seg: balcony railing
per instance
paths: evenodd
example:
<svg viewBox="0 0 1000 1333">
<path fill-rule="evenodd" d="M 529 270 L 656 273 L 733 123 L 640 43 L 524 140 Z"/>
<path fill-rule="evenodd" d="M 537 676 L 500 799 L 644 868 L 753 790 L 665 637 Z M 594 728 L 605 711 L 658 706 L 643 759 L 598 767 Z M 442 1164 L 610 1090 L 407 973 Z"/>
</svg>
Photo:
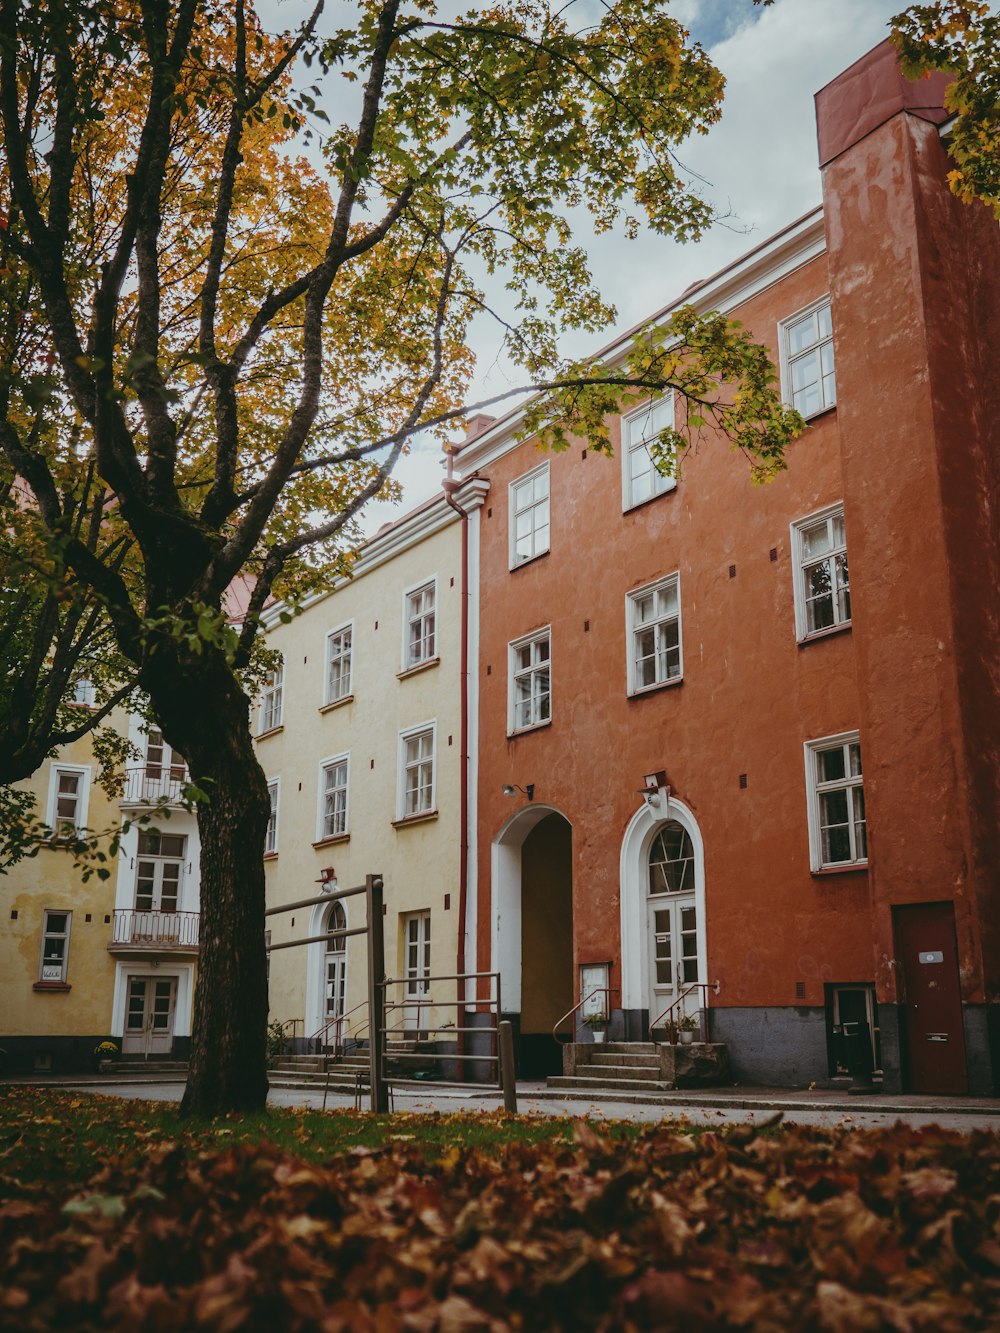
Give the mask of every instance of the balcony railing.
<svg viewBox="0 0 1000 1333">
<path fill-rule="evenodd" d="M 119 799 L 121 805 L 155 806 L 160 805 L 176 806 L 182 804 L 182 787 L 188 780 L 187 770 L 180 772 L 177 767 L 162 767 L 147 765 L 126 770 L 123 790 Z"/>
<path fill-rule="evenodd" d="M 108 948 L 121 948 L 196 950 L 199 944 L 199 924 L 200 916 L 199 912 L 162 911 L 131 909 L 114 910 L 112 940 Z"/>
</svg>

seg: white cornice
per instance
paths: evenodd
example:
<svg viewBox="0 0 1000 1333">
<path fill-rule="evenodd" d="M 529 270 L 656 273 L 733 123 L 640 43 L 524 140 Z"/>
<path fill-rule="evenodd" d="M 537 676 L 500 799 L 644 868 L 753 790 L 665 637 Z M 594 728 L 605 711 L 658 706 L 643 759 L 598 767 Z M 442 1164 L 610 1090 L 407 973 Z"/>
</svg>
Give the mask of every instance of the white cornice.
<svg viewBox="0 0 1000 1333">
<path fill-rule="evenodd" d="M 611 366 L 624 355 L 635 333 L 663 322 L 681 306 L 692 305 L 700 314 L 712 311 L 730 312 L 824 252 L 826 247 L 823 208 L 818 206 L 653 315 L 627 331 L 598 353 L 598 359 Z M 457 465 L 466 473 L 487 466 L 510 450 L 517 442 L 514 437 L 523 420 L 525 410 L 522 406 L 502 417 L 456 454 Z"/>
</svg>

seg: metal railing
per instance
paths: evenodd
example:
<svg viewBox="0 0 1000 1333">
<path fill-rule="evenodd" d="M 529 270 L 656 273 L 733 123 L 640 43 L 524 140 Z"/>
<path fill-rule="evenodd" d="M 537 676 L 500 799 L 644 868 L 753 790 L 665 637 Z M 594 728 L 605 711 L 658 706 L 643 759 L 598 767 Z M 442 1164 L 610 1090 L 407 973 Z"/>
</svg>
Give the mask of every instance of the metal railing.
<svg viewBox="0 0 1000 1333">
<path fill-rule="evenodd" d="M 141 767 L 127 769 L 124 775 L 124 785 L 118 801 L 122 805 L 183 805 L 183 787 L 190 780 L 187 771 L 165 766 L 145 765 Z"/>
<path fill-rule="evenodd" d="M 604 995 L 605 1002 L 603 1011 L 610 1022 L 611 1009 L 611 995 L 620 993 L 618 988 L 603 987 L 593 989 L 568 1011 L 557 1020 L 552 1029 L 553 1039 L 560 1045 L 571 1044 L 575 1037 L 575 1025 L 568 1042 L 564 1042 L 558 1034 L 558 1029 L 597 995 Z"/>
<path fill-rule="evenodd" d="M 503 1086 L 499 1033 L 501 1007 L 500 972 L 473 972 L 422 976 L 418 979 L 419 985 L 428 987 L 427 992 L 415 997 L 389 998 L 390 988 L 412 985 L 414 978 L 386 978 L 381 982 L 383 1019 L 380 1030 L 383 1065 L 390 1059 L 395 1065 L 411 1066 L 415 1072 L 431 1064 L 470 1063 L 488 1064 L 494 1068 L 497 1087 Z M 432 983 L 450 983 L 475 981 L 475 998 L 439 998 L 429 989 Z M 484 1005 L 490 1022 L 482 1025 L 465 1025 L 464 1012 L 470 1008 L 481 1010 Z M 488 1041 L 488 1051 L 467 1052 L 466 1045 L 469 1034 Z M 444 1035 L 455 1038 L 455 1050 L 429 1050 L 428 1046 Z M 455 1010 L 455 1019 L 446 1023 L 432 1022 L 436 1010 Z M 434 1084 L 440 1086 L 469 1086 L 464 1081 L 433 1078 Z M 482 980 L 487 982 L 486 996 L 480 994 Z M 416 1049 L 406 1050 L 405 1045 L 412 1042 Z M 387 1050 L 389 1039 L 398 1044 Z M 407 1081 L 396 1076 L 392 1082 Z"/>
<path fill-rule="evenodd" d="M 678 1039 L 677 1019 L 671 1017 L 673 1010 L 682 1005 L 685 999 L 696 991 L 701 991 L 703 1002 L 701 1012 L 706 1013 L 706 1037 L 708 1036 L 707 1027 L 707 1016 L 710 1005 L 709 993 L 719 994 L 721 987 L 721 982 L 717 980 L 713 983 L 703 983 L 699 982 L 689 983 L 677 996 L 665 1010 L 649 1023 L 648 1034 L 651 1040 L 654 1028 L 662 1026 L 666 1029 L 669 1043 L 676 1046 Z"/>
<path fill-rule="evenodd" d="M 348 1019 L 359 1011 L 368 1009 L 368 1002 L 366 998 L 344 1013 L 330 1017 L 309 1039 L 310 1046 L 315 1043 L 318 1053 L 334 1060 L 343 1058 L 345 1042 L 345 1030 Z M 350 1040 L 356 1044 L 368 1033 L 369 1023 L 367 1016 L 365 1021 L 351 1033 Z M 334 1028 L 334 1040 L 331 1047 L 329 1036 L 330 1028 Z"/>
<path fill-rule="evenodd" d="M 167 911 L 132 909 L 116 909 L 113 915 L 112 938 L 109 947 L 120 946 L 140 947 L 158 950 L 167 949 L 198 949 L 199 943 L 200 913 L 187 911 Z"/>
</svg>

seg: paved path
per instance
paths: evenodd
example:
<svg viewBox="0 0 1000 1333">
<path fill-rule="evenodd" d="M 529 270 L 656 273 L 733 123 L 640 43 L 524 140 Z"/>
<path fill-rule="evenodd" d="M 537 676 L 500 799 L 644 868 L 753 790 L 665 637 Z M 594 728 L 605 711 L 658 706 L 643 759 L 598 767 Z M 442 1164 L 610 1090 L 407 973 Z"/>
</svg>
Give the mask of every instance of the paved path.
<svg viewBox="0 0 1000 1333">
<path fill-rule="evenodd" d="M 1000 1132 L 1000 1099 L 954 1099 L 905 1096 L 846 1097 L 826 1090 L 795 1091 L 766 1089 L 710 1090 L 701 1095 L 690 1093 L 667 1094 L 660 1103 L 574 1099 L 555 1096 L 541 1084 L 518 1084 L 518 1109 L 520 1114 L 654 1122 L 681 1117 L 697 1124 L 753 1123 L 769 1118 L 779 1108 L 789 1123 L 862 1128 L 892 1125 L 900 1120 L 914 1127 L 933 1124 L 965 1133 L 978 1129 Z M 491 1091 L 429 1088 L 395 1093 L 395 1110 L 430 1114 L 500 1110 L 503 1104 L 499 1094 Z M 182 1083 L 88 1082 L 74 1085 L 78 1090 L 111 1096 L 179 1102 Z M 315 1109 L 322 1107 L 322 1091 L 275 1087 L 268 1098 L 271 1105 Z M 326 1102 L 329 1110 L 353 1109 L 353 1097 L 331 1093 Z"/>
</svg>

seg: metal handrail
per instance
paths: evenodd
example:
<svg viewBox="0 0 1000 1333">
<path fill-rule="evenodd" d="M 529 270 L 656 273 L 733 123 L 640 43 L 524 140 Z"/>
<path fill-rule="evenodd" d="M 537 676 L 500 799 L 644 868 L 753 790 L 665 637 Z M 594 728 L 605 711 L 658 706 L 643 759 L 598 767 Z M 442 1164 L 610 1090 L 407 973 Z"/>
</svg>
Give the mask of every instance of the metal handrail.
<svg viewBox="0 0 1000 1333">
<path fill-rule="evenodd" d="M 285 1030 L 291 1026 L 291 1042 L 294 1043 L 296 1026 L 301 1024 L 304 1031 L 304 1019 L 300 1018 L 292 1018 L 284 1021 L 277 1024 L 279 1034 L 278 1043 L 279 1041 L 278 1058 L 283 1058 L 285 1051 Z"/>
<path fill-rule="evenodd" d="M 597 995 L 602 995 L 606 997 L 605 1011 L 610 1021 L 611 1007 L 610 997 L 612 993 L 620 995 L 620 988 L 601 987 L 593 989 L 555 1023 L 552 1032 L 553 1038 L 559 1045 L 571 1044 L 573 1039 L 572 1034 L 568 1042 L 563 1042 L 558 1034 L 558 1028 L 568 1019 L 576 1013 L 590 1000 Z"/>
<path fill-rule="evenodd" d="M 708 995 L 710 991 L 717 995 L 721 989 L 721 982 L 717 980 L 713 983 L 703 983 L 699 982 L 689 983 L 663 1012 L 650 1022 L 648 1029 L 648 1034 L 651 1040 L 653 1030 L 662 1023 L 667 1029 L 670 1045 L 677 1045 L 677 1030 L 673 1020 L 669 1016 L 676 1007 L 681 1004 L 689 995 L 698 990 L 703 992 L 703 1007 L 706 1012 L 710 1006 Z"/>
<path fill-rule="evenodd" d="M 111 946 L 130 945 L 154 950 L 167 949 L 198 949 L 199 942 L 200 912 L 131 908 L 127 909 L 114 909 Z"/>
<path fill-rule="evenodd" d="M 320 1041 L 320 1054 L 325 1040 L 331 1026 L 338 1029 L 336 1038 L 333 1044 L 333 1058 L 337 1059 L 339 1050 L 343 1044 L 342 1028 L 348 1018 L 355 1013 L 368 1007 L 368 1002 L 366 998 L 344 1013 L 330 1018 L 309 1038 L 310 1043 Z M 368 1026 L 367 1021 L 353 1036 L 356 1041 L 364 1032 Z"/>
<path fill-rule="evenodd" d="M 503 1086 L 498 1038 L 501 1011 L 501 979 L 498 970 L 466 973 L 430 974 L 417 977 L 386 977 L 379 984 L 383 994 L 383 1021 L 380 1031 L 382 1056 L 396 1061 L 417 1063 L 427 1061 L 427 1051 L 406 1052 L 396 1049 L 388 1050 L 388 1041 L 408 1038 L 420 1041 L 446 1033 L 463 1037 L 467 1032 L 489 1037 L 491 1049 L 489 1053 L 465 1053 L 460 1040 L 459 1049 L 437 1058 L 461 1065 L 466 1062 L 485 1063 L 495 1066 L 498 1086 Z M 441 998 L 432 992 L 431 982 L 476 982 L 474 1000 Z M 466 1026 L 462 1020 L 462 1011 L 470 1004 L 487 1007 L 496 1014 L 491 1024 L 484 1026 Z M 417 983 L 427 988 L 424 994 L 390 999 L 391 988 Z M 442 1024 L 430 1024 L 430 1013 L 436 1010 L 455 1010 L 455 1022 Z M 484 979 L 489 981 L 487 996 L 480 996 L 478 983 Z M 415 1010 L 417 1017 L 417 1028 L 405 1026 Z M 419 1020 L 422 1013 L 427 1019 L 426 1025 Z"/>
</svg>

